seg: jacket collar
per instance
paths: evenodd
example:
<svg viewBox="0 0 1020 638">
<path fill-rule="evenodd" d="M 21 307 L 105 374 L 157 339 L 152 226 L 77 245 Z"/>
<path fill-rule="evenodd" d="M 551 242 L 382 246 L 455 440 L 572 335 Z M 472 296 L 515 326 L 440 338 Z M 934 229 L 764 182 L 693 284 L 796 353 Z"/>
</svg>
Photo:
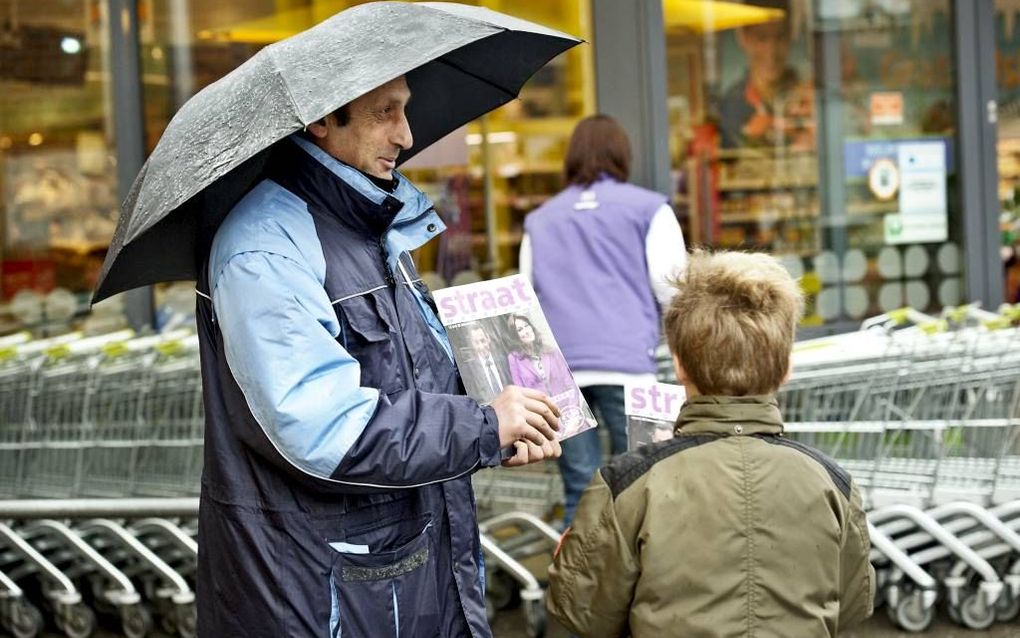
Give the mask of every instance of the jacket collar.
<svg viewBox="0 0 1020 638">
<path fill-rule="evenodd" d="M 410 224 L 430 211 L 431 203 L 426 196 L 401 174 L 395 171 L 398 184 L 393 193 L 386 192 L 357 170 L 337 160 L 313 143 L 294 133 L 278 145 L 269 173 L 269 177 L 305 200 L 333 214 L 350 227 L 378 238 L 393 226 Z"/>
<path fill-rule="evenodd" d="M 278 144 L 268 173 L 269 177 L 310 204 L 334 215 L 347 226 L 376 240 L 382 239 L 387 249 L 387 260 L 392 271 L 397 271 L 399 255 L 416 249 L 447 229 L 427 197 L 399 172 L 394 172 L 399 184 L 392 194 L 381 189 L 359 171 L 337 160 L 296 132 Z"/>
<path fill-rule="evenodd" d="M 676 423 L 675 435 L 711 434 L 725 435 L 778 434 L 783 433 L 783 423 L 776 398 L 772 395 L 753 395 L 736 397 L 716 396 L 696 396 L 689 399 L 682 407 Z"/>
</svg>

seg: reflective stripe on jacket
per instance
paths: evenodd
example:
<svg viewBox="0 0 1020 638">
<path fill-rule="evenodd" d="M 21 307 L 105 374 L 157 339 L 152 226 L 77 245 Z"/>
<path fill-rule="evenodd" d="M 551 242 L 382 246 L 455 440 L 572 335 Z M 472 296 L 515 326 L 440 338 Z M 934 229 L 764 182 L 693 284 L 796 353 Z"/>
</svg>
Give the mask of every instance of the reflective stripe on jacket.
<svg viewBox="0 0 1020 638">
<path fill-rule="evenodd" d="M 449 352 L 449 344 L 408 254 L 444 228 L 426 198 L 403 178 L 392 196 L 306 141 L 293 136 L 275 146 L 263 180 L 238 203 L 220 227 L 197 289 L 203 294 L 198 307 L 206 417 L 206 443 L 199 530 L 200 548 L 198 586 L 199 634 L 210 637 L 243 636 L 490 636 L 484 610 L 479 545 L 470 473 L 500 461 L 495 413 L 466 396 Z"/>
</svg>

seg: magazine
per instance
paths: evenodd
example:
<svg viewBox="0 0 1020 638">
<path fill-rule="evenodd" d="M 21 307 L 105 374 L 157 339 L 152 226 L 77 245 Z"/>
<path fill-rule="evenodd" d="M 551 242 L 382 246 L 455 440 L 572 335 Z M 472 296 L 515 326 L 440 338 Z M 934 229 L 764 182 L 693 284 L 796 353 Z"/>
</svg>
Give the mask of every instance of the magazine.
<svg viewBox="0 0 1020 638">
<path fill-rule="evenodd" d="M 447 329 L 456 362 L 468 394 L 483 404 L 490 403 L 508 384 L 541 390 L 551 397 L 561 411 L 558 439 L 565 439 L 597 426 L 596 422 L 575 381 L 555 340 L 528 280 L 519 274 L 508 277 L 441 289 L 433 292 L 440 319 Z"/>
<path fill-rule="evenodd" d="M 680 409 L 687 397 L 683 386 L 653 382 L 625 385 L 625 413 L 627 417 L 628 449 L 632 450 L 643 445 L 673 438 L 675 425 Z"/>
</svg>

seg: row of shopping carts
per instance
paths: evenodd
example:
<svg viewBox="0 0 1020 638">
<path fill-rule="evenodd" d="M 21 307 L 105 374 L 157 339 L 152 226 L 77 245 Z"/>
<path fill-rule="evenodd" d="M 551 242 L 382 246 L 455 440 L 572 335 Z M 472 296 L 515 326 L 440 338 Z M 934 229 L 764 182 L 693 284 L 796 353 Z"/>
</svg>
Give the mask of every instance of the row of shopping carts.
<svg viewBox="0 0 1020 638">
<path fill-rule="evenodd" d="M 170 499 L 64 499 L 0 501 L 0 571 L 0 627 L 17 638 L 36 638 L 48 625 L 70 638 L 87 638 L 94 633 L 100 620 L 128 638 L 145 638 L 157 624 L 165 634 L 191 638 L 196 636 L 194 577 L 197 565 L 197 497 Z M 48 622 L 41 609 L 48 611 Z"/>
<path fill-rule="evenodd" d="M 99 618 L 114 618 L 121 633 L 134 638 L 148 635 L 157 621 L 165 631 L 182 636 L 195 636 L 193 576 L 197 554 L 194 519 L 202 460 L 203 417 L 196 337 L 188 331 L 136 338 L 130 330 L 86 338 L 77 333 L 35 341 L 23 332 L 0 339 L 0 500 L 0 527 L 0 628 L 20 638 L 37 636 L 47 625 L 73 638 L 92 636 Z M 161 497 L 153 501 L 138 500 L 145 497 Z"/>
<path fill-rule="evenodd" d="M 858 332 L 797 343 L 793 375 L 779 396 L 786 424 L 786 435 L 824 451 L 851 472 L 866 505 L 878 579 L 878 605 L 884 605 L 891 620 L 907 631 L 924 631 L 933 621 L 940 605 L 954 621 L 973 629 L 984 629 L 997 622 L 1014 622 L 1020 612 L 1020 374 L 1020 308 L 1004 307 L 995 314 L 972 305 L 947 310 L 938 318 L 905 309 L 868 320 Z"/>
<path fill-rule="evenodd" d="M 197 494 L 202 458 L 203 414 L 196 337 L 184 331 L 135 339 L 130 331 L 122 331 L 84 339 L 78 334 L 34 341 L 22 334 L 0 339 L 0 498 L 49 498 L 155 496 L 174 496 Z"/>
<path fill-rule="evenodd" d="M 102 623 L 131 638 L 147 637 L 157 626 L 165 635 L 195 636 L 194 576 L 197 553 L 196 533 L 204 422 L 197 337 L 189 330 L 136 338 L 130 330 L 90 337 L 75 333 L 47 339 L 31 339 L 27 333 L 0 338 L 0 633 L 32 638 L 48 627 L 72 638 L 87 638 Z M 537 471 L 484 473 L 475 485 L 483 521 L 480 532 L 490 571 L 489 587 L 491 611 L 515 602 L 522 603 L 527 634 L 540 637 L 546 629 L 542 584 L 520 559 L 551 551 L 559 534 L 540 518 L 552 496 L 562 493 L 553 467 Z"/>
<path fill-rule="evenodd" d="M 202 457 L 203 416 L 196 338 L 187 332 L 141 338 L 120 332 L 98 337 L 67 336 L 39 341 L 20 334 L 0 339 L 0 500 L 0 542 L 0 628 L 20 638 L 36 636 L 45 624 L 73 637 L 91 635 L 98 620 L 119 625 L 120 632 L 133 638 L 148 635 L 154 626 L 181 637 L 194 635 L 195 514 Z M 927 628 L 940 605 L 961 624 L 978 629 L 1020 614 L 1020 332 L 1014 307 L 993 314 L 969 305 L 934 318 L 905 310 L 869 320 L 860 332 L 798 343 L 794 375 L 780 395 L 789 436 L 818 447 L 852 472 L 868 508 L 881 602 L 895 623 L 913 632 Z M 549 552 L 558 533 L 544 521 L 563 493 L 557 470 L 551 463 L 534 467 L 478 473 L 475 486 L 494 608 L 520 599 L 530 635 L 543 635 L 542 567 L 528 569 L 528 557 Z"/>
</svg>

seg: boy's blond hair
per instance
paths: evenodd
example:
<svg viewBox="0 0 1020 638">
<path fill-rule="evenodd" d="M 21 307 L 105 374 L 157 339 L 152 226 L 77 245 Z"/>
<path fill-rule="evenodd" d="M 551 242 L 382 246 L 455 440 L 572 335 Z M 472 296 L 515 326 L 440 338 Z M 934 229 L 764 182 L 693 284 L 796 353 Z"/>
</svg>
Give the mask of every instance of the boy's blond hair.
<svg viewBox="0 0 1020 638">
<path fill-rule="evenodd" d="M 665 327 L 670 349 L 678 358 L 689 380 L 703 395 L 738 396 L 773 393 L 781 386 L 788 372 L 797 323 L 803 311 L 803 295 L 797 283 L 776 259 L 766 254 L 696 250 L 690 257 L 686 270 L 673 284 L 679 289 L 665 315 Z"/>
</svg>

